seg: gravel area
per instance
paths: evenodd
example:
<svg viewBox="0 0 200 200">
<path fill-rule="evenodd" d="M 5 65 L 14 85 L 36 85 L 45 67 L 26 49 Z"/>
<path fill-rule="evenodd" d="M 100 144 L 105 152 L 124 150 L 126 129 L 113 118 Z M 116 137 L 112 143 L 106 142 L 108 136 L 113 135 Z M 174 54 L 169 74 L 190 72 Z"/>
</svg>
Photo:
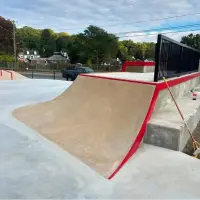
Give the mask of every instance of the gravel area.
<svg viewBox="0 0 200 200">
<path fill-rule="evenodd" d="M 192 141 L 193 140 L 189 139 L 185 148 L 183 151 L 185 153 L 192 156 L 193 154 L 193 148 Z M 196 128 L 193 133 L 194 138 L 195 136 L 196 142 L 197 140 L 200 144 L 200 122 L 199 122 Z M 200 160 L 200 155 L 198 157 Z"/>
</svg>

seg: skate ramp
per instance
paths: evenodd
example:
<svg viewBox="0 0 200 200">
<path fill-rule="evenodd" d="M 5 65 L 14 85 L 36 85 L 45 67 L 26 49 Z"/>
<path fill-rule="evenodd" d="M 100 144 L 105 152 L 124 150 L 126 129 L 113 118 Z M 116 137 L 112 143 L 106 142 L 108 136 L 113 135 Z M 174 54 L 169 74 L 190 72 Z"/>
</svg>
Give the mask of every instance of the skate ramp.
<svg viewBox="0 0 200 200">
<path fill-rule="evenodd" d="M 107 177 L 117 168 L 129 151 L 137 136 L 145 119 L 156 86 L 140 83 L 130 82 L 115 80 L 111 80 L 103 78 L 96 78 L 84 76 L 79 76 L 73 84 L 62 94 L 53 100 L 47 102 L 20 108 L 14 111 L 13 114 L 16 118 L 32 128 L 50 140 L 56 143 L 61 147 L 104 176 Z"/>
<path fill-rule="evenodd" d="M 26 77 L 14 71 L 10 70 L 0 70 L 0 80 L 13 80 L 28 79 Z"/>
</svg>

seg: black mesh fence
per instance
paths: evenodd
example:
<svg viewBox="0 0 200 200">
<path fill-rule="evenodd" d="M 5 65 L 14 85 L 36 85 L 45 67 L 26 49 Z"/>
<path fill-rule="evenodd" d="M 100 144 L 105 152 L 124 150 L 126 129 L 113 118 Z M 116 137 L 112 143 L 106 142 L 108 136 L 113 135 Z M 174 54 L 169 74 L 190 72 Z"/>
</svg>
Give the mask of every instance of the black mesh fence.
<svg viewBox="0 0 200 200">
<path fill-rule="evenodd" d="M 158 36 L 158 40 L 156 46 L 156 51 L 155 55 L 156 63 L 155 69 L 154 80 L 156 82 L 160 80 L 164 77 L 169 78 L 191 73 L 198 71 L 199 67 L 200 53 L 200 51 L 173 40 L 167 37 L 160 34 Z"/>
</svg>

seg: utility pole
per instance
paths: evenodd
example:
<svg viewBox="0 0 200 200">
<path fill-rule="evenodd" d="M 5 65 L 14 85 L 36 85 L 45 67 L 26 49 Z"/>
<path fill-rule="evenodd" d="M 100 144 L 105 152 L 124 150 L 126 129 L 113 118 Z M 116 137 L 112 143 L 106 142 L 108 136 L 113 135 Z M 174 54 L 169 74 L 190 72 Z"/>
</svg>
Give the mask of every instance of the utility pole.
<svg viewBox="0 0 200 200">
<path fill-rule="evenodd" d="M 14 63 L 15 61 L 14 66 L 16 68 L 17 61 L 16 54 L 16 39 L 15 26 L 15 22 L 13 19 L 12 23 L 13 21 L 13 41 L 14 55 Z"/>
</svg>

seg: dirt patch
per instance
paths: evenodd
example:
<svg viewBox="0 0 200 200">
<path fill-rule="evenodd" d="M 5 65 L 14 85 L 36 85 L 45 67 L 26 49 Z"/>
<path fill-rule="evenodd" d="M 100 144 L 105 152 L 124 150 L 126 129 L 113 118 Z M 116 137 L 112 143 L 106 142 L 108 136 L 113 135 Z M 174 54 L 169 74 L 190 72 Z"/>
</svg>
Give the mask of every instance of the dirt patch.
<svg viewBox="0 0 200 200">
<path fill-rule="evenodd" d="M 193 154 L 193 148 L 192 141 L 193 140 L 189 139 L 186 146 L 183 151 L 185 153 L 192 156 Z M 196 128 L 193 133 L 193 135 L 198 142 L 200 143 L 200 122 L 199 122 Z M 200 155 L 198 157 L 200 160 Z"/>
</svg>

